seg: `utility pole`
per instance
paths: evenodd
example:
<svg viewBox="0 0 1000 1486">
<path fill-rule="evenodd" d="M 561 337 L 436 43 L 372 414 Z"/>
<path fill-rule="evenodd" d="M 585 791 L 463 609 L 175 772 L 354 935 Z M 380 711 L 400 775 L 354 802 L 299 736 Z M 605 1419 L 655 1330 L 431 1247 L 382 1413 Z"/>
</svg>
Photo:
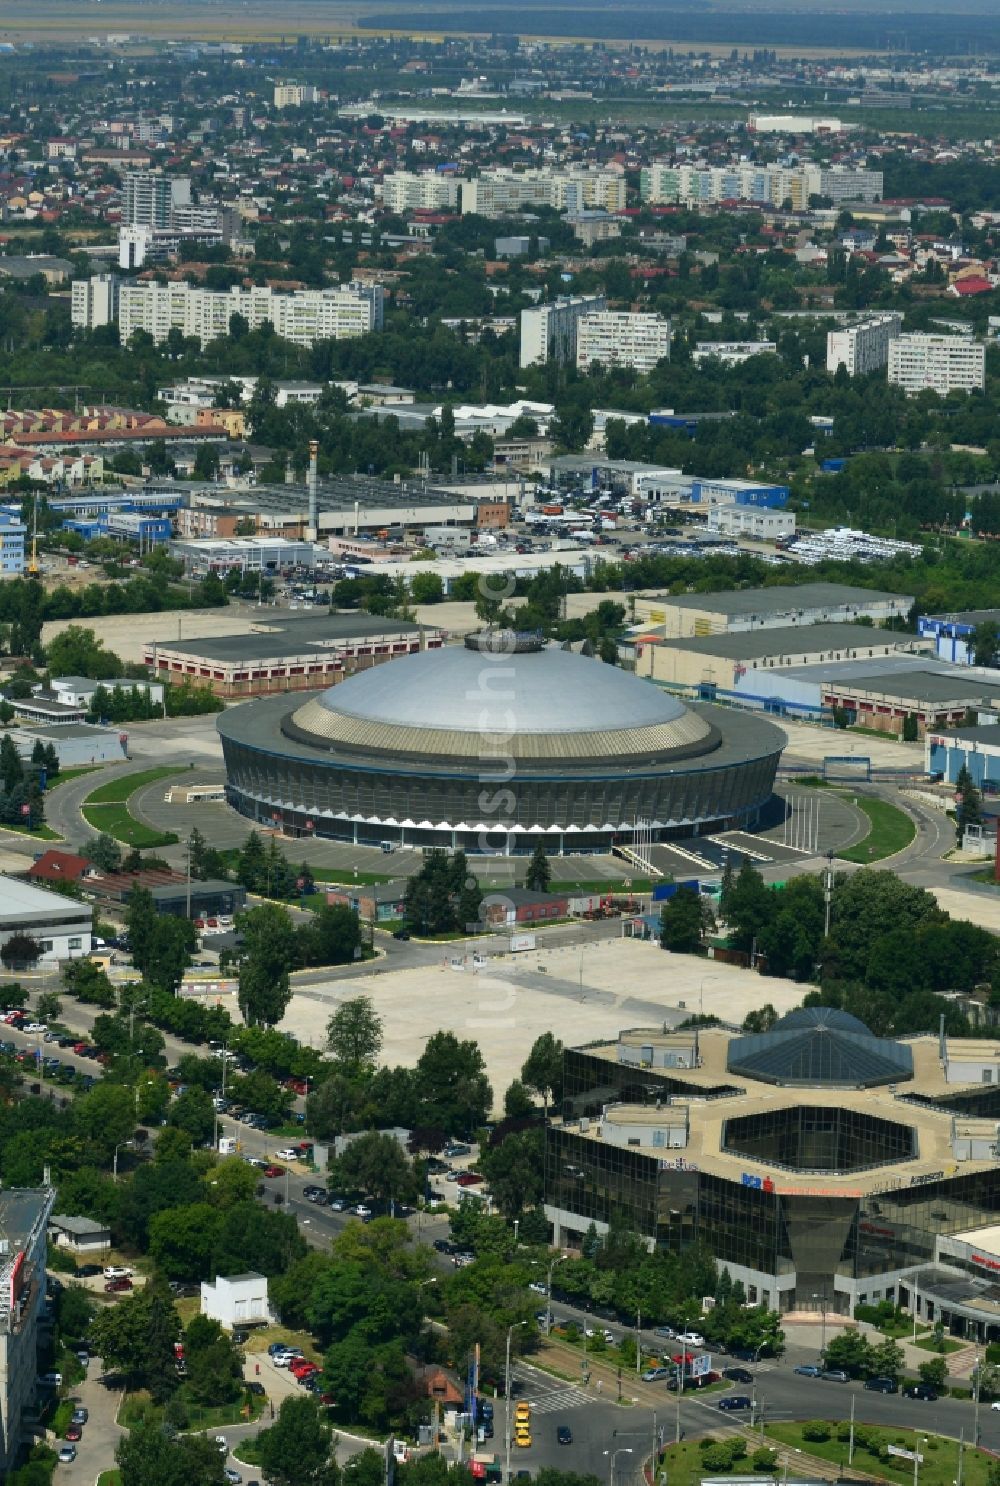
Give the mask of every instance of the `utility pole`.
<svg viewBox="0 0 1000 1486">
<path fill-rule="evenodd" d="M 833 885 L 834 885 L 833 856 L 832 850 L 828 855 L 828 862 L 823 874 L 824 912 L 824 938 L 829 938 L 831 917 Z"/>
<path fill-rule="evenodd" d="M 853 1463 L 854 1445 L 855 1409 L 855 1398 L 852 1394 L 851 1403 L 849 1446 L 848 1462 L 849 1466 Z M 961 1485 L 959 1480 L 958 1486 Z"/>
<path fill-rule="evenodd" d="M 641 1375 L 642 1356 L 641 1341 L 641 1310 L 637 1310 L 636 1333 L 636 1373 L 637 1377 Z"/>
</svg>

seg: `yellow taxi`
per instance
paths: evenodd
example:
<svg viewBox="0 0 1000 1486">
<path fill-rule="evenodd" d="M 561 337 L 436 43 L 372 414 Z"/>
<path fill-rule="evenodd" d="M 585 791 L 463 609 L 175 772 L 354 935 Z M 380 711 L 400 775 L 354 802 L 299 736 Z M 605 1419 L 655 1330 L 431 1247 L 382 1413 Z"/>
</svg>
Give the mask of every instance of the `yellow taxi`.
<svg viewBox="0 0 1000 1486">
<path fill-rule="evenodd" d="M 516 1404 L 514 1419 L 515 1419 L 515 1425 L 522 1423 L 529 1424 L 531 1412 L 529 1402 L 522 1401 Z"/>
<path fill-rule="evenodd" d="M 515 1432 L 515 1444 L 519 1447 L 526 1448 L 532 1446 L 532 1438 L 530 1430 L 530 1425 L 524 1423 L 516 1425 Z"/>
</svg>

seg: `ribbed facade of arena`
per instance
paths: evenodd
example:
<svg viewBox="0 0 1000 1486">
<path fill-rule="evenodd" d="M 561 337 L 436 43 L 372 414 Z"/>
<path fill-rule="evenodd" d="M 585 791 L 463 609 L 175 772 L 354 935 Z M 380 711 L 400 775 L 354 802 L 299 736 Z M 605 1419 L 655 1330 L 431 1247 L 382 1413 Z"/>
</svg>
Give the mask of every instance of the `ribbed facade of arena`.
<svg viewBox="0 0 1000 1486">
<path fill-rule="evenodd" d="M 686 835 L 714 826 L 751 826 L 770 796 L 785 734 L 763 719 L 708 705 L 687 706 L 619 669 L 528 637 L 491 633 L 443 649 L 411 655 L 358 675 L 306 700 L 273 697 L 229 709 L 219 720 L 231 804 L 252 819 L 291 834 L 323 836 L 363 844 L 388 843 L 506 854 L 532 850 L 540 839 L 558 853 L 605 851 L 640 828 L 648 841 Z"/>
</svg>

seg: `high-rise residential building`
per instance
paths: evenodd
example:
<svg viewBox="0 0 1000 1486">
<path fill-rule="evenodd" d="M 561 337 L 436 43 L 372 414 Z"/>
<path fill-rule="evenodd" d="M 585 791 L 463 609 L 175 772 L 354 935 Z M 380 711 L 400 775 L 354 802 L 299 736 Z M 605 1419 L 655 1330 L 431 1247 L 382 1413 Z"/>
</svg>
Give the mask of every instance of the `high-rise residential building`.
<svg viewBox="0 0 1000 1486">
<path fill-rule="evenodd" d="M 842 365 L 850 376 L 864 375 L 887 366 L 891 342 L 901 334 L 902 316 L 896 313 L 888 313 L 871 317 L 854 325 L 829 332 L 827 338 L 826 370 L 834 374 Z"/>
<path fill-rule="evenodd" d="M 26 526 L 16 509 L 0 508 L 0 579 L 23 576 L 25 565 L 25 548 Z"/>
<path fill-rule="evenodd" d="M 461 179 L 453 175 L 428 171 L 424 172 L 399 171 L 386 174 L 382 184 L 382 200 L 387 210 L 399 214 L 419 209 L 430 210 L 450 210 L 458 207 Z"/>
<path fill-rule="evenodd" d="M 71 287 L 71 321 L 74 326 L 89 330 L 108 325 L 117 319 L 120 281 L 115 274 L 100 274 L 84 280 L 75 280 Z"/>
<path fill-rule="evenodd" d="M 579 322 L 583 316 L 605 310 L 607 306 L 606 298 L 602 295 L 561 298 L 549 303 L 522 310 L 520 322 L 520 367 L 554 360 L 561 363 L 575 362 L 577 354 L 577 339 Z"/>
<path fill-rule="evenodd" d="M 152 284 L 122 284 L 119 296 L 119 335 L 124 345 L 139 328 L 149 333 L 157 344 L 164 341 L 172 328 L 178 328 L 185 337 L 198 337 L 203 347 L 229 333 L 231 317 L 239 314 L 253 330 L 268 322 L 278 336 L 308 347 L 318 340 L 354 338 L 383 328 L 384 290 L 380 284 L 354 283 L 329 289 L 282 292 L 263 287 L 212 292 L 186 283 Z"/>
<path fill-rule="evenodd" d="M 749 201 L 779 207 L 788 201 L 794 210 L 805 210 L 813 196 L 823 196 L 838 202 L 850 200 L 873 201 L 881 199 L 883 188 L 882 172 L 840 166 L 829 168 L 807 164 L 791 166 L 740 162 L 719 166 L 654 162 L 640 172 L 640 190 L 643 200 L 654 203 L 680 203 L 693 207 L 717 205 L 727 201 Z"/>
<path fill-rule="evenodd" d="M 585 371 L 595 364 L 606 366 L 626 366 L 641 372 L 651 371 L 662 359 L 669 358 L 671 329 L 670 321 L 656 314 L 606 311 L 583 314 L 578 320 L 576 362 L 578 368 Z"/>
<path fill-rule="evenodd" d="M 152 171 L 137 171 L 124 174 L 122 220 L 125 225 L 164 227 L 173 226 L 172 215 L 174 208 L 189 205 L 191 201 L 191 178 L 184 176 L 168 176 Z"/>
<path fill-rule="evenodd" d="M 966 337 L 941 334 L 912 333 L 900 335 L 890 343 L 888 358 L 888 381 L 903 388 L 909 394 L 931 389 L 943 396 L 954 390 L 982 390 L 985 382 L 985 346 Z"/>
<path fill-rule="evenodd" d="M 274 107 L 280 109 L 291 107 L 297 107 L 317 102 L 320 96 L 317 87 L 310 85 L 285 84 L 275 84 L 273 97 Z"/>
<path fill-rule="evenodd" d="M 39 1326 L 46 1300 L 47 1225 L 54 1203 L 54 1191 L 47 1187 L 38 1189 L 5 1188 L 0 1194 L 0 1353 L 0 1477 L 8 1479 L 31 1427 L 39 1430 L 36 1398 L 38 1370 Z"/>
<path fill-rule="evenodd" d="M 548 167 L 518 171 L 507 168 L 488 169 L 462 185 L 462 213 L 493 217 L 504 216 L 527 207 L 544 205 L 576 215 L 585 210 L 602 209 L 608 212 L 619 212 L 626 206 L 625 172 L 618 166 L 604 168 L 581 166 L 557 171 Z"/>
</svg>

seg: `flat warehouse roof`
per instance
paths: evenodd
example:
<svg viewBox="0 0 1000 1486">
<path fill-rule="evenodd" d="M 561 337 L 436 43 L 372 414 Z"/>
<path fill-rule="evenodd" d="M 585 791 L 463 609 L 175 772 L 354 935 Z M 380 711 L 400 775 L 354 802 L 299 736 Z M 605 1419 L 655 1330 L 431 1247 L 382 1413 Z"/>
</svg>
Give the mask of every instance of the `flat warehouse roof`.
<svg viewBox="0 0 1000 1486">
<path fill-rule="evenodd" d="M 658 603 L 681 609 L 692 609 L 734 616 L 748 616 L 771 613 L 782 613 L 813 608 L 855 604 L 860 606 L 890 602 L 913 604 L 911 597 L 890 592 L 832 583 L 817 582 L 797 585 L 779 585 L 762 588 L 657 596 Z"/>
<path fill-rule="evenodd" d="M 913 635 L 876 630 L 867 626 L 828 623 L 803 626 L 783 626 L 675 639 L 669 638 L 662 642 L 662 648 L 734 659 L 750 659 L 835 652 L 846 658 L 870 658 L 887 648 L 913 646 L 916 642 Z"/>
<path fill-rule="evenodd" d="M 329 650 L 338 643 L 398 636 L 411 637 L 424 633 L 424 628 L 410 621 L 385 619 L 364 614 L 334 614 L 275 622 L 273 626 L 238 635 L 194 637 L 190 640 L 160 642 L 157 648 L 164 653 L 176 653 L 203 659 L 225 661 L 293 655 L 306 650 Z"/>
<path fill-rule="evenodd" d="M 1000 703 L 1000 685 L 990 685 L 973 676 L 963 681 L 960 675 L 916 670 L 898 676 L 891 674 L 871 674 L 842 682 L 840 689 L 912 700 L 961 704 L 978 701 L 993 705 Z"/>
<path fill-rule="evenodd" d="M 28 921 L 50 921 L 57 918 L 64 920 L 91 921 L 93 911 L 91 907 L 60 894 L 7 875 L 1 875 L 0 880 L 0 924 L 12 920 L 22 923 Z"/>
</svg>

